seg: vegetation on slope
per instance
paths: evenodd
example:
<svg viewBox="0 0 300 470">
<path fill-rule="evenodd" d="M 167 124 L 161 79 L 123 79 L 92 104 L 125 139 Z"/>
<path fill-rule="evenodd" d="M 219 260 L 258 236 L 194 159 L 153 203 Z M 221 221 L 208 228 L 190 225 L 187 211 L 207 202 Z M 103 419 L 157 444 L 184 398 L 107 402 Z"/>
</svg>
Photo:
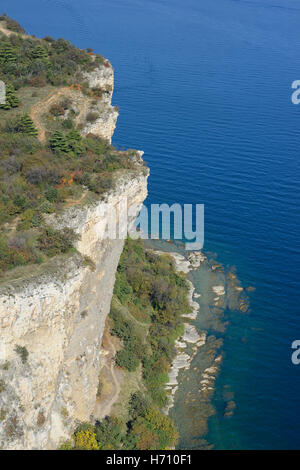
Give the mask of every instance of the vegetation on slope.
<svg viewBox="0 0 300 470">
<path fill-rule="evenodd" d="M 128 239 L 120 261 L 116 277 L 115 294 L 123 306 L 127 307 L 131 313 L 138 321 L 149 324 L 147 339 L 139 337 L 138 330 L 135 323 L 125 318 L 121 310 L 113 305 L 110 315 L 113 321 L 112 333 L 123 339 L 124 348 L 116 355 L 116 361 L 119 366 L 134 371 L 142 363 L 144 383 L 150 397 L 160 407 L 167 405 L 167 397 L 164 386 L 168 378 L 167 372 L 175 354 L 174 342 L 184 332 L 181 315 L 190 309 L 187 298 L 188 290 L 185 276 L 176 272 L 172 258 L 167 255 L 159 256 L 152 252 L 145 250 L 142 242 Z"/>
<path fill-rule="evenodd" d="M 74 442 L 66 443 L 62 448 L 91 449 L 162 449 L 173 447 L 176 443 L 178 435 L 172 420 L 161 411 L 169 401 L 165 387 L 170 366 L 176 354 L 175 341 L 183 332 L 182 314 L 190 311 L 188 300 L 188 288 L 185 276 L 176 272 L 172 258 L 167 255 L 159 256 L 145 249 L 142 241 L 135 241 L 128 239 L 119 264 L 110 317 L 112 321 L 111 333 L 122 339 L 124 348 L 116 354 L 116 362 L 120 367 L 133 371 L 140 367 L 142 371 L 142 382 L 139 391 L 133 393 L 128 404 L 128 421 L 116 416 L 108 417 L 94 425 L 85 423 L 79 426 L 74 436 Z M 144 335 L 141 332 L 140 324 L 144 327 Z M 126 315 L 126 310 L 130 311 L 130 316 Z"/>
<path fill-rule="evenodd" d="M 24 33 L 24 29 L 5 15 L 1 15 L 0 20 L 4 22 L 5 27 L 16 33 L 8 36 L 0 35 L 0 62 L 1 68 L 0 75 L 0 79 L 9 84 L 17 90 L 25 86 L 44 87 L 47 83 L 56 86 L 64 85 L 65 86 L 77 83 L 83 83 L 82 70 L 89 71 L 104 63 L 109 67 L 110 65 L 101 55 L 88 51 L 77 48 L 68 41 L 64 39 L 60 38 L 56 40 L 48 36 L 43 39 L 39 39 L 23 35 L 18 33 Z"/>
<path fill-rule="evenodd" d="M 81 72 L 90 70 L 102 63 L 109 65 L 102 57 L 79 49 L 63 39 L 54 40 L 48 37 L 42 40 L 22 35 L 24 30 L 6 16 L 1 16 L 0 21 L 5 21 L 6 28 L 19 34 L 4 35 L 0 33 L 0 79 L 5 82 L 7 94 L 6 104 L 0 106 L 0 168 L 0 277 L 9 269 L 31 263 L 41 263 L 49 257 L 71 251 L 76 237 L 70 230 L 58 231 L 47 226 L 46 216 L 61 209 L 71 201 L 80 201 L 89 193 L 101 198 L 114 184 L 113 172 L 120 169 L 132 169 L 136 168 L 134 151 L 118 151 L 106 142 L 92 135 L 82 137 L 75 125 L 74 112 L 68 99 L 63 99 L 48 110 L 47 126 L 50 130 L 43 142 L 39 141 L 37 128 L 29 114 L 31 104 L 38 104 L 41 97 L 49 92 L 49 86 L 70 85 L 81 83 L 80 90 L 93 93 L 82 80 Z"/>
<path fill-rule="evenodd" d="M 15 20 L 11 19 L 7 14 L 3 14 L 0 18 L 0 21 L 4 21 L 7 29 L 13 32 L 24 34 L 25 32 L 24 28 Z"/>
</svg>

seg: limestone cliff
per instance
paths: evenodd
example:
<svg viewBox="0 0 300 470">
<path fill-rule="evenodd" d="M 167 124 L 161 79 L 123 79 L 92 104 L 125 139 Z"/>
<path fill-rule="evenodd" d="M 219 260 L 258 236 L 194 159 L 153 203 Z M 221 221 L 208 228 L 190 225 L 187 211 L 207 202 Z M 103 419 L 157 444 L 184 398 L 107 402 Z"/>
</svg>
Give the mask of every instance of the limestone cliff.
<svg viewBox="0 0 300 470">
<path fill-rule="evenodd" d="M 110 63 L 106 62 L 104 66 L 96 69 L 90 73 L 86 73 L 84 76 L 91 88 L 97 88 L 103 90 L 102 100 L 96 103 L 91 102 L 88 111 L 82 115 L 85 122 L 82 134 L 85 135 L 92 133 L 106 139 L 110 142 L 115 129 L 118 116 L 118 111 L 116 107 L 112 106 L 111 101 L 114 88 L 114 77 L 113 70 Z M 93 123 L 86 123 L 86 119 L 89 112 L 95 112 L 98 116 Z"/>
<path fill-rule="evenodd" d="M 77 252 L 71 255 L 54 258 L 46 264 L 27 267 L 21 278 L 8 278 L 0 286 L 0 446 L 5 449 L 54 449 L 73 432 L 77 421 L 89 420 L 95 404 L 101 356 L 100 349 L 106 317 L 109 312 L 116 270 L 124 243 L 123 239 L 105 239 L 105 232 L 109 215 L 104 212 L 104 204 L 108 203 L 118 211 L 119 202 L 126 198 L 129 206 L 137 206 L 127 223 L 132 224 L 147 194 L 147 173 L 141 164 L 141 169 L 121 173 L 113 191 L 106 195 L 106 199 L 69 207 L 57 216 L 52 214 L 47 221 L 57 227 L 72 227 L 80 237 L 76 244 Z M 100 118 L 87 129 L 83 129 L 83 133 L 93 132 L 110 140 L 115 126 L 116 115 L 111 105 L 111 95 L 113 87 L 113 72 L 111 67 L 103 66 L 88 77 L 91 86 L 111 86 Z"/>
</svg>

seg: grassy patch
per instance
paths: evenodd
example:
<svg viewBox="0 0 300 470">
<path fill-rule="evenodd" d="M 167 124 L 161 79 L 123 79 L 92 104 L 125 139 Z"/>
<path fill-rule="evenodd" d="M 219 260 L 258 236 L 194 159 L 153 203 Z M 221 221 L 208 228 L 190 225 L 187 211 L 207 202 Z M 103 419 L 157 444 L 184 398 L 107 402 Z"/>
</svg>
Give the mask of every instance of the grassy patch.
<svg viewBox="0 0 300 470">
<path fill-rule="evenodd" d="M 124 373 L 121 390 L 117 401 L 114 405 L 112 411 L 112 416 L 117 416 L 123 420 L 124 422 L 128 422 L 130 420 L 129 407 L 129 403 L 132 395 L 139 390 L 144 388 L 141 381 L 142 375 L 141 365 L 136 371 L 132 372 L 125 370 L 123 371 L 123 375 Z"/>
</svg>

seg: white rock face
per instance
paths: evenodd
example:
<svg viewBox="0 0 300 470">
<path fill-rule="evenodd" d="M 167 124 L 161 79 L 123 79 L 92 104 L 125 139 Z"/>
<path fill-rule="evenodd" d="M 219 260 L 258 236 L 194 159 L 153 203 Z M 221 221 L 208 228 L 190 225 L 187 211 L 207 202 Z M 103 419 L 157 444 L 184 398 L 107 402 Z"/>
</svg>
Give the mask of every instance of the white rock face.
<svg viewBox="0 0 300 470">
<path fill-rule="evenodd" d="M 57 228 L 71 227 L 80 236 L 76 247 L 79 253 L 66 257 L 55 257 L 46 264 L 29 269 L 27 274 L 22 278 L 0 283 L 0 449 L 55 449 L 72 434 L 77 421 L 88 421 L 95 405 L 101 356 L 100 352 L 105 321 L 110 309 L 117 267 L 125 239 L 108 239 L 105 235 L 110 220 L 104 203 L 108 203 L 117 216 L 117 220 L 124 216 L 119 203 L 127 201 L 128 207 L 134 207 L 128 219 L 128 227 L 133 223 L 147 195 L 147 174 L 142 171 L 125 172 L 118 179 L 115 190 L 106 196 L 106 201 L 70 207 L 61 214 L 49 216 L 48 222 Z M 99 103 L 101 120 L 83 133 L 91 132 L 110 141 L 113 133 L 117 114 L 111 104 L 111 96 L 113 88 L 113 69 L 103 66 L 88 75 L 91 86 L 111 87 L 110 95 Z"/>
<path fill-rule="evenodd" d="M 87 123 L 82 131 L 83 135 L 93 134 L 97 135 L 111 143 L 111 137 L 113 134 L 116 127 L 116 124 L 119 113 L 114 107 L 109 104 L 104 105 L 106 106 L 97 105 L 94 110 L 95 111 L 100 113 L 98 118 L 92 123 Z"/>
<path fill-rule="evenodd" d="M 117 108 L 113 107 L 111 103 L 114 87 L 114 72 L 111 64 L 107 61 L 106 63 L 93 71 L 83 75 L 88 82 L 90 88 L 99 88 L 103 90 L 103 95 L 99 102 L 88 108 L 82 116 L 83 118 L 84 127 L 81 134 L 85 135 L 91 133 L 99 136 L 111 143 L 111 139 L 115 129 L 117 120 L 119 113 Z M 85 121 L 90 112 L 93 112 L 98 115 L 94 122 L 89 123 Z"/>
<path fill-rule="evenodd" d="M 106 316 L 109 312 L 115 279 L 115 273 L 123 247 L 123 240 L 103 240 L 107 219 L 102 216 L 103 202 L 80 208 L 73 207 L 65 211 L 58 220 L 52 218 L 57 227 L 69 226 L 74 228 L 81 236 L 77 246 L 79 252 L 90 257 L 95 264 L 94 271 L 82 261 L 82 257 L 77 254 L 63 261 L 53 258 L 47 266 L 42 266 L 26 280 L 15 280 L 0 287 L 0 326 L 1 330 L 0 361 L 0 444 L 4 449 L 54 449 L 73 432 L 75 420 L 89 420 L 95 403 L 100 363 L 100 349 Z M 129 205 L 136 205 L 136 212 L 129 220 L 130 225 L 147 195 L 147 176 L 140 175 L 120 183 L 118 190 L 108 196 L 107 200 L 116 210 L 121 198 L 128 198 Z M 28 359 L 23 363 L 20 355 L 16 350 L 17 346 L 24 348 L 28 353 Z"/>
<path fill-rule="evenodd" d="M 83 74 L 83 78 L 87 80 L 89 83 L 90 88 L 104 88 L 111 85 L 113 93 L 114 81 L 114 72 L 112 67 L 108 60 L 104 65 L 100 66 L 91 72 L 87 72 Z"/>
</svg>

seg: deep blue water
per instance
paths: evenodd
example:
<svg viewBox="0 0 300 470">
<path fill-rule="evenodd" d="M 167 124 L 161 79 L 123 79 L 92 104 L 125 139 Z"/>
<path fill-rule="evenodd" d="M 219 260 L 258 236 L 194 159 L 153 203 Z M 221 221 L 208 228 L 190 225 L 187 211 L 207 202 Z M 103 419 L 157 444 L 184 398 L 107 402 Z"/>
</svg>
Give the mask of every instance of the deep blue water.
<svg viewBox="0 0 300 470">
<path fill-rule="evenodd" d="M 223 264 L 236 265 L 238 275 L 243 284 L 258 288 L 251 296 L 251 312 L 249 316 L 233 315 L 225 337 L 225 361 L 217 383 L 216 406 L 224 384 L 230 384 L 238 407 L 233 418 L 225 420 L 220 412 L 211 420 L 208 440 L 218 448 L 300 448 L 300 434 L 298 418 L 300 410 L 300 366 L 293 366 L 290 359 L 292 340 L 300 338 L 299 317 L 299 202 L 300 167 L 299 163 L 300 107 L 291 103 L 291 83 L 300 77 L 300 4 L 297 0 L 72 0 L 2 0 L 1 9 L 20 21 L 31 34 L 42 36 L 66 37 L 81 47 L 90 46 L 110 59 L 116 69 L 116 85 L 114 102 L 122 109 L 113 143 L 119 146 L 143 149 L 151 170 L 149 203 L 205 203 L 205 249 L 218 253 L 218 258 Z"/>
</svg>

